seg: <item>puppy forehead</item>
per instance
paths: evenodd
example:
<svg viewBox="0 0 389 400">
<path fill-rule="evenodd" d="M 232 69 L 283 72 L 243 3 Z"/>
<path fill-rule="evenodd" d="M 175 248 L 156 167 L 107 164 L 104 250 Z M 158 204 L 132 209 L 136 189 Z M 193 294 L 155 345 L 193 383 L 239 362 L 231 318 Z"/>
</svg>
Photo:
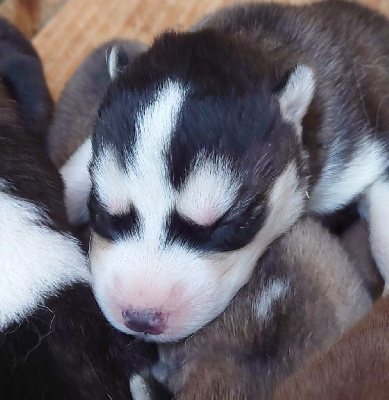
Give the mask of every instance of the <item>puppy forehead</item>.
<svg viewBox="0 0 389 400">
<path fill-rule="evenodd" d="M 107 206 L 108 211 L 115 212 L 124 211 L 130 203 L 148 205 L 151 199 L 149 193 L 160 193 L 162 203 L 170 191 L 170 187 L 167 175 L 166 154 L 186 96 L 186 88 L 178 81 L 168 80 L 158 86 L 153 93 L 140 99 L 133 116 L 132 129 L 127 129 L 128 116 L 119 114 L 118 118 L 124 118 L 122 125 L 118 124 L 112 127 L 112 116 L 107 119 L 108 124 L 102 119 L 106 114 L 101 115 L 100 125 L 106 125 L 106 137 L 101 135 L 101 128 L 96 141 L 94 159 L 91 169 L 95 190 L 99 198 Z M 118 141 L 118 133 L 110 132 L 113 129 L 121 130 L 122 142 Z M 129 141 L 131 143 L 130 150 L 126 151 Z M 116 109 L 112 108 L 111 112 L 116 113 Z"/>
<path fill-rule="evenodd" d="M 113 116 L 104 121 L 104 112 L 101 116 L 102 127 L 106 126 L 106 137 L 100 135 L 100 145 L 97 152 L 95 173 L 96 191 L 99 197 L 106 205 L 109 211 L 114 213 L 126 211 L 131 203 L 136 207 L 140 204 L 153 209 L 155 201 L 164 206 L 164 214 L 175 206 L 171 194 L 176 191 L 181 192 L 178 206 L 183 215 L 197 222 L 208 225 L 219 218 L 233 203 L 237 189 L 237 181 L 229 165 L 242 158 L 249 146 L 269 130 L 272 120 L 271 114 L 265 105 L 267 100 L 254 94 L 244 98 L 217 99 L 211 96 L 199 99 L 190 83 L 177 80 L 167 80 L 139 94 L 138 100 L 135 91 L 127 112 L 133 116 L 119 114 L 119 119 L 123 118 L 122 124 L 115 120 L 116 127 L 112 127 Z M 217 155 L 216 162 L 198 162 L 204 152 Z M 114 129 L 125 131 L 121 134 L 123 141 L 117 140 L 120 135 L 110 132 Z M 126 107 L 122 105 L 121 112 L 126 113 Z M 232 163 L 222 161 L 230 158 Z M 198 202 L 194 207 L 193 200 Z M 180 188 L 185 181 L 185 187 Z"/>
</svg>

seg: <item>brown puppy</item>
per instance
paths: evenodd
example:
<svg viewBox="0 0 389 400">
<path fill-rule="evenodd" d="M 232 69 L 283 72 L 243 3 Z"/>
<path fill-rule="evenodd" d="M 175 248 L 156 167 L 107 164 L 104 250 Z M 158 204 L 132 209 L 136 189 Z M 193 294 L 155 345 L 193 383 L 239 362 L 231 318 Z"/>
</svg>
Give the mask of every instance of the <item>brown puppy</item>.
<svg viewBox="0 0 389 400">
<path fill-rule="evenodd" d="M 358 320 L 370 307 L 370 301 L 358 275 L 338 241 L 314 221 L 307 219 L 299 222 L 282 238 L 273 244 L 259 262 L 250 281 L 237 295 L 225 312 L 190 338 L 175 344 L 160 344 L 160 362 L 153 370 L 154 375 L 161 383 L 166 384 L 178 399 L 260 399 L 269 398 L 275 385 L 302 365 L 318 351 L 328 348 L 347 328 Z M 131 388 L 134 398 L 141 398 L 139 380 L 133 380 Z"/>
<path fill-rule="evenodd" d="M 370 399 L 379 400 L 388 399 L 389 395 L 389 342 L 388 338 L 389 316 L 389 297 L 385 297 L 377 302 L 368 315 L 349 331 L 325 354 L 319 357 L 305 369 L 298 372 L 277 389 L 273 398 L 275 400 L 312 400 L 340 400 L 351 399 L 355 400 Z"/>
</svg>

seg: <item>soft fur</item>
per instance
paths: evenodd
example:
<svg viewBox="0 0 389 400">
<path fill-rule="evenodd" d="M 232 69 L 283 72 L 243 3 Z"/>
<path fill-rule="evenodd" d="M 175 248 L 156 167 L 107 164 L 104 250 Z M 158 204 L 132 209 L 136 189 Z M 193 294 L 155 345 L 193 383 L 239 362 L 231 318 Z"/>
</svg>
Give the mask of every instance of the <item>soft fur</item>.
<svg viewBox="0 0 389 400">
<path fill-rule="evenodd" d="M 352 399 L 357 400 L 383 400 L 388 398 L 389 388 L 388 372 L 389 368 L 389 344 L 388 337 L 389 315 L 389 298 L 385 297 L 377 302 L 367 316 L 361 320 L 358 324 L 343 335 L 337 343 L 305 368 L 300 370 L 277 389 L 273 398 L 275 400 L 325 400 L 329 399 L 334 400 Z"/>
<path fill-rule="evenodd" d="M 0 398 L 5 400 L 80 399 L 130 399 L 129 380 L 130 375 L 145 367 L 156 356 L 154 347 L 135 342 L 133 338 L 115 331 L 109 326 L 100 311 L 89 285 L 90 279 L 87 260 L 76 239 L 71 235 L 63 201 L 63 184 L 60 176 L 46 154 L 45 141 L 52 104 L 42 72 L 40 61 L 28 41 L 15 29 L 5 21 L 0 20 L 0 218 Z"/>
<path fill-rule="evenodd" d="M 113 40 L 101 45 L 90 54 L 79 67 L 65 86 L 57 103 L 53 121 L 49 129 L 48 138 L 48 144 L 49 156 L 58 169 L 61 167 L 75 151 L 91 134 L 96 117 L 98 108 L 110 82 L 110 76 L 106 66 L 107 57 L 112 47 L 117 46 L 127 55 L 128 62 L 142 51 L 146 50 L 146 46 L 139 42 L 126 40 Z"/>
<path fill-rule="evenodd" d="M 388 165 L 387 136 L 389 121 L 383 107 L 389 86 L 388 55 L 389 24 L 384 17 L 359 5 L 342 1 L 327 1 L 305 6 L 291 6 L 271 4 L 247 4 L 224 9 L 208 16 L 189 32 L 164 34 L 146 51 L 123 66 L 125 58 L 115 49 L 107 58 L 112 80 L 102 100 L 92 135 L 61 170 L 66 183 L 66 203 L 71 223 L 85 223 L 89 214 L 92 230 L 90 254 L 95 295 L 106 317 L 118 329 L 154 341 L 176 340 L 193 333 L 218 315 L 250 277 L 258 259 L 272 242 L 289 228 L 305 210 L 323 218 L 363 198 L 368 221 L 373 255 L 385 280 L 389 274 L 389 257 L 386 253 L 387 227 L 384 206 L 387 202 L 387 171 Z"/>
<path fill-rule="evenodd" d="M 335 237 L 331 237 L 319 224 L 309 220 L 300 221 L 282 238 L 275 242 L 260 260 L 249 283 L 243 287 L 226 310 L 211 323 L 189 338 L 177 344 L 159 344 L 160 362 L 153 369 L 155 377 L 168 386 L 178 399 L 253 399 L 267 399 L 278 384 L 320 351 L 326 350 L 334 342 L 369 309 L 371 302 L 359 276 Z"/>
<path fill-rule="evenodd" d="M 52 115 L 53 106 L 51 98 L 45 81 L 41 62 L 36 52 L 30 43 L 24 37 L 21 33 L 5 20 L 1 19 L 0 40 L 0 74 L 2 79 L 3 89 L 7 92 L 6 96 L 11 98 L 17 103 L 17 107 L 11 106 L 15 110 L 16 116 L 20 124 L 28 134 L 42 138 L 46 136 L 47 129 Z"/>
<path fill-rule="evenodd" d="M 377 300 L 382 294 L 384 282 L 376 266 L 370 251 L 369 242 L 369 232 L 367 223 L 363 220 L 358 220 L 346 229 L 340 236 L 340 240 L 341 244 L 346 251 L 356 270 L 360 275 L 365 286 L 374 300 Z"/>
</svg>

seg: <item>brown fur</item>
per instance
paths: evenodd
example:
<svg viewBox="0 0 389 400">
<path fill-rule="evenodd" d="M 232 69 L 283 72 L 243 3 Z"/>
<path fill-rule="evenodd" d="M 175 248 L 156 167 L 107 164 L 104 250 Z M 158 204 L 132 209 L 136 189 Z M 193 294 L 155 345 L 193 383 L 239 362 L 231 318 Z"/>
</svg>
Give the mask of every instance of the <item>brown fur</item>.
<svg viewBox="0 0 389 400">
<path fill-rule="evenodd" d="M 370 307 L 370 301 L 360 279 L 337 240 L 316 223 L 309 219 L 297 223 L 292 230 L 274 244 L 262 258 L 249 282 L 239 293 L 224 313 L 189 339 L 177 344 L 160 345 L 161 362 L 154 370 L 156 378 L 167 384 L 174 393 L 179 393 L 177 399 L 263 399 L 269 397 L 273 387 L 320 350 L 328 348 L 348 327 L 356 322 Z M 263 291 L 277 278 L 289 282 L 287 292 L 274 303 L 268 317 L 262 320 L 256 317 L 253 306 Z"/>
<path fill-rule="evenodd" d="M 298 372 L 276 390 L 273 400 L 312 400 L 349 400 L 383 400 L 389 398 L 389 342 L 388 337 L 389 315 L 389 297 L 386 297 L 377 302 L 369 314 L 350 330 L 325 354 L 319 357 L 305 369 Z"/>
<path fill-rule="evenodd" d="M 382 294 L 384 282 L 377 268 L 370 251 L 369 244 L 369 235 L 367 223 L 363 220 L 359 220 L 346 230 L 340 237 L 341 244 L 347 252 L 356 269 L 360 275 L 366 287 L 374 300 L 378 299 Z"/>
<path fill-rule="evenodd" d="M 194 30 L 209 28 L 214 29 L 225 35 L 234 37 L 251 47 L 253 52 L 266 55 L 266 61 L 276 70 L 276 74 L 280 79 L 298 64 L 305 63 L 314 69 L 316 82 L 315 96 L 303 123 L 303 135 L 304 145 L 309 154 L 309 168 L 311 183 L 315 183 L 328 157 L 328 149 L 336 136 L 347 142 L 342 154 L 345 159 L 350 157 L 357 143 L 355 139 L 366 134 L 366 126 L 373 126 L 376 132 L 376 138 L 387 139 L 388 114 L 384 112 L 378 103 L 387 104 L 382 100 L 387 98 L 389 83 L 389 53 L 389 23 L 385 17 L 354 2 L 330 0 L 303 6 L 290 6 L 278 4 L 256 4 L 238 5 L 220 10 L 206 17 L 195 26 Z"/>
</svg>

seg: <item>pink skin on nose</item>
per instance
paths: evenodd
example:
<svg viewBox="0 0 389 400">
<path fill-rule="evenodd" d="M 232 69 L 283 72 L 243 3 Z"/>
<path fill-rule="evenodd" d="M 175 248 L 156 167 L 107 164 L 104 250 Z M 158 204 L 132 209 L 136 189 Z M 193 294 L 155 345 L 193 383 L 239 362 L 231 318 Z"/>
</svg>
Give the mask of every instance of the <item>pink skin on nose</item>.
<svg viewBox="0 0 389 400">
<path fill-rule="evenodd" d="M 150 340 L 153 336 L 156 338 L 161 335 L 168 341 L 181 339 L 191 333 L 191 326 L 201 312 L 202 308 L 199 309 L 198 298 L 204 301 L 204 295 L 198 291 L 189 293 L 182 284 L 177 284 L 171 289 L 169 294 L 162 296 L 160 291 L 143 290 L 141 294 L 139 290 L 132 290 L 127 286 L 125 291 L 121 284 L 120 286 L 117 279 L 116 285 L 105 292 L 107 301 L 105 310 L 113 321 L 115 326 L 124 331 L 130 330 L 133 334 L 136 332 L 149 335 Z M 155 314 L 152 316 L 142 316 L 139 314 Z M 139 315 L 132 315 L 132 322 L 130 313 L 134 313 Z M 126 322 L 126 311 L 129 311 Z M 154 296 L 157 292 L 160 296 Z"/>
<path fill-rule="evenodd" d="M 108 291 L 109 307 L 110 311 L 117 323 L 125 326 L 132 331 L 142 333 L 147 333 L 153 335 L 158 335 L 162 333 L 171 334 L 175 331 L 179 334 L 180 328 L 189 314 L 190 304 L 190 300 L 184 300 L 185 291 L 182 285 L 177 284 L 171 289 L 169 294 L 164 296 L 156 296 L 156 293 L 161 294 L 161 291 L 139 288 L 135 290 L 128 288 L 124 289 L 120 282 L 118 277 L 116 277 L 112 286 Z"/>
</svg>

